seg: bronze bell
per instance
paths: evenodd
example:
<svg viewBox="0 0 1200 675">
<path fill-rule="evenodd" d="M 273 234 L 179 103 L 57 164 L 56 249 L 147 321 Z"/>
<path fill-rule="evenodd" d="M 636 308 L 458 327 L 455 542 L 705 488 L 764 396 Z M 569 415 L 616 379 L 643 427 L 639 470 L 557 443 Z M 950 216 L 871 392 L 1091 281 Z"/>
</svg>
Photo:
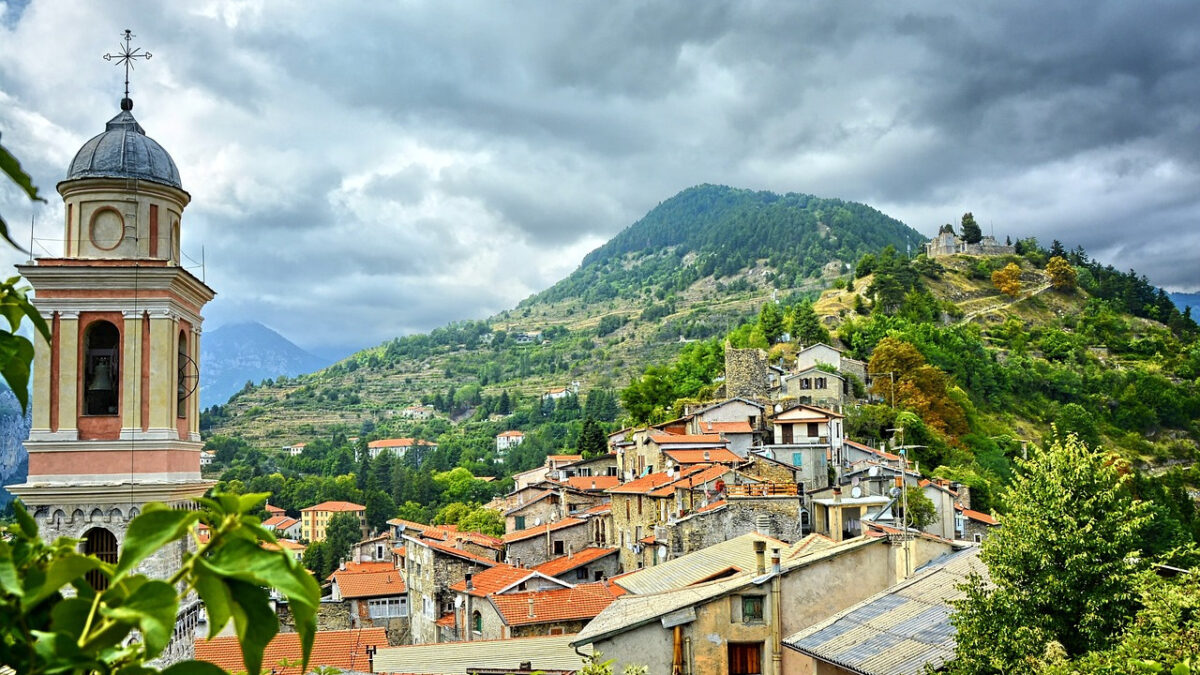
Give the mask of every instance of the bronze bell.
<svg viewBox="0 0 1200 675">
<path fill-rule="evenodd" d="M 88 392 L 97 391 L 113 391 L 113 385 L 110 365 L 108 359 L 102 359 L 96 364 L 93 375 L 92 380 L 88 387 Z"/>
</svg>

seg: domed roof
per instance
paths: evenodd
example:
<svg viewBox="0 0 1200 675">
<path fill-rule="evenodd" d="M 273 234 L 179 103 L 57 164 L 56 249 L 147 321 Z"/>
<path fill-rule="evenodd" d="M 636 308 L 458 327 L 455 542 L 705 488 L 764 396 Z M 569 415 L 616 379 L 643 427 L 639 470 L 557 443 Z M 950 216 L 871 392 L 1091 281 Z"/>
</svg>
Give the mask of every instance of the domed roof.
<svg viewBox="0 0 1200 675">
<path fill-rule="evenodd" d="M 129 178 L 151 181 L 182 189 L 179 173 L 174 161 L 162 146 L 146 135 L 143 129 L 131 113 L 132 102 L 124 98 L 121 112 L 107 123 L 105 131 L 86 142 L 77 153 L 70 165 L 66 180 L 89 178 Z"/>
</svg>

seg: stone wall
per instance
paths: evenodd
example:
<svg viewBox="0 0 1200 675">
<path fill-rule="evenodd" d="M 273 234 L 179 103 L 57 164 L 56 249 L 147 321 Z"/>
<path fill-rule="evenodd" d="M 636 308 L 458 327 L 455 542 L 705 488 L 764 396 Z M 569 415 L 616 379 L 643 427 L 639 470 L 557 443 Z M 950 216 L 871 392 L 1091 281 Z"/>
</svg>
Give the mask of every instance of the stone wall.
<svg viewBox="0 0 1200 675">
<path fill-rule="evenodd" d="M 728 497 L 726 506 L 712 511 L 687 516 L 674 522 L 673 527 L 667 528 L 671 538 L 669 548 L 671 557 L 678 557 L 754 531 L 760 531 L 760 524 L 766 524 L 769 531 L 761 533 L 793 543 L 802 537 L 800 514 L 802 508 L 801 497 Z M 760 517 L 766 522 L 760 523 Z"/>
<path fill-rule="evenodd" d="M 545 533 L 530 538 L 508 543 L 506 550 L 506 556 L 510 564 L 515 564 L 518 558 L 525 567 L 535 566 L 554 558 L 561 557 L 569 547 L 571 551 L 578 551 L 591 545 L 591 525 L 586 521 L 584 523 L 551 531 L 548 537 Z M 556 554 L 554 542 L 562 541 L 563 554 Z"/>
<path fill-rule="evenodd" d="M 769 386 L 766 352 L 759 349 L 736 349 L 726 346 L 725 351 L 725 395 L 729 397 L 740 397 L 756 400 L 767 399 Z"/>
</svg>

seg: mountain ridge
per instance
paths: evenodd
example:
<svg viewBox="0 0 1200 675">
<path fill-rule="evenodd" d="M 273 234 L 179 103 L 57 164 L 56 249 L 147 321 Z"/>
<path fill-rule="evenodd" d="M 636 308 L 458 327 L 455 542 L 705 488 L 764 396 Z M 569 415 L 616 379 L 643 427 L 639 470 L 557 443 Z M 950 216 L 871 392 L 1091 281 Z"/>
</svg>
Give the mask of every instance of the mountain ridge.
<svg viewBox="0 0 1200 675">
<path fill-rule="evenodd" d="M 295 376 L 313 372 L 329 365 L 330 361 L 307 352 L 274 330 L 256 321 L 246 321 L 227 324 L 206 333 L 201 345 L 203 367 L 200 380 L 200 394 L 203 407 L 224 403 L 248 382 L 255 383 L 281 376 Z"/>
</svg>

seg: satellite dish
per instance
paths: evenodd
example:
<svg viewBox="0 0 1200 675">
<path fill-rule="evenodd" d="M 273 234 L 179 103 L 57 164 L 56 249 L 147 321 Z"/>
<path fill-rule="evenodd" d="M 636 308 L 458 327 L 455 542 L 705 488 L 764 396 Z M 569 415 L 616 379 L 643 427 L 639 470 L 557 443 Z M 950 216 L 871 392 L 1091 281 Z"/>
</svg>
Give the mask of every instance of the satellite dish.
<svg viewBox="0 0 1200 675">
<path fill-rule="evenodd" d="M 462 596 L 458 595 L 456 595 L 454 600 L 454 604 L 456 608 L 460 608 L 463 604 L 463 600 Z"/>
<path fill-rule="evenodd" d="M 878 466 L 871 466 L 868 472 L 869 476 L 876 477 L 880 475 L 880 470 Z"/>
<path fill-rule="evenodd" d="M 898 497 L 900 494 L 900 487 L 891 487 L 888 494 L 892 497 Z"/>
<path fill-rule="evenodd" d="M 851 498 L 860 498 L 862 495 L 862 491 L 861 487 L 856 486 L 851 489 Z"/>
<path fill-rule="evenodd" d="M 667 555 L 667 549 L 664 545 L 660 545 L 657 550 L 657 553 L 659 560 L 665 560 Z"/>
<path fill-rule="evenodd" d="M 540 517 L 534 519 L 534 527 L 539 526 L 543 523 Z"/>
</svg>

